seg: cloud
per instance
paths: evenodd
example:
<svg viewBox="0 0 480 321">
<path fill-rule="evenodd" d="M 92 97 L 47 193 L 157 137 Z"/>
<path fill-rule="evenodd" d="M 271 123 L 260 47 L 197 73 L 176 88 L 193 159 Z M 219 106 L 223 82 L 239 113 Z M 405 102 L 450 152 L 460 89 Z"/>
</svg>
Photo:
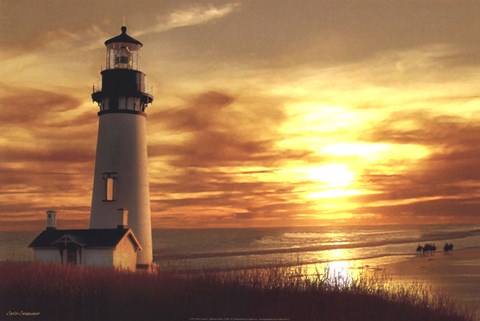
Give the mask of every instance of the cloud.
<svg viewBox="0 0 480 321">
<path fill-rule="evenodd" d="M 82 110 L 83 101 L 67 91 L 61 92 L 25 87 L 22 88 L 9 86 L 0 82 L 0 104 L 1 108 L 0 119 L 0 125 L 7 127 L 15 127 L 18 131 L 29 132 L 33 138 L 56 138 L 58 143 L 58 139 L 64 138 L 70 140 L 76 137 L 85 140 L 86 136 L 75 131 L 86 130 L 84 126 L 91 127 L 95 126 L 97 122 L 97 117 L 94 112 L 86 112 Z M 73 136 L 69 134 L 76 132 Z"/>
<path fill-rule="evenodd" d="M 39 120 L 46 119 L 49 115 L 72 110 L 80 106 L 81 101 L 73 96 L 66 94 L 32 88 L 25 88 L 11 87 L 4 84 L 0 83 L 0 106 L 2 106 L 0 117 L 0 123 L 7 125 L 21 123 L 24 127 L 27 123 L 34 122 Z M 19 101 L 22 104 L 19 106 Z"/>
<path fill-rule="evenodd" d="M 439 145 L 453 147 L 472 147 L 472 144 L 478 143 L 479 138 L 478 134 L 480 126 L 474 121 L 459 116 L 443 115 L 435 115 L 431 112 L 424 110 L 415 110 L 417 111 L 400 112 L 396 112 L 390 115 L 390 117 L 379 123 L 364 135 L 368 140 L 404 144 Z"/>
<path fill-rule="evenodd" d="M 184 139 L 178 143 L 166 142 L 149 145 L 149 155 L 154 157 L 168 155 L 173 157 L 170 164 L 181 168 L 190 167 L 218 167 L 222 166 L 271 165 L 290 159 L 302 159 L 310 156 L 310 151 L 300 150 L 280 149 L 276 147 L 276 139 L 279 134 L 278 129 L 286 117 L 283 113 L 283 106 L 279 104 L 248 108 L 244 106 L 237 108 L 235 102 L 239 99 L 221 92 L 210 91 L 199 95 L 187 102 L 185 106 L 150 116 L 149 123 L 160 123 L 170 131 L 184 135 Z"/>
<path fill-rule="evenodd" d="M 263 97 L 250 97 L 246 95 L 234 95 L 218 91 L 207 91 L 200 94 L 185 98 L 183 104 L 148 116 L 149 128 L 155 132 L 152 136 L 163 137 L 183 137 L 177 140 L 168 139 L 149 145 L 149 156 L 158 163 L 163 161 L 168 169 L 151 173 L 152 213 L 162 216 L 166 215 L 172 218 L 163 220 L 175 225 L 174 217 L 190 225 L 214 226 L 220 224 L 224 226 L 235 226 L 240 218 L 245 224 L 262 225 L 266 221 L 281 225 L 281 221 L 293 216 L 305 208 L 294 191 L 304 183 L 282 182 L 274 179 L 276 174 L 275 169 L 286 162 L 308 160 L 311 155 L 310 151 L 279 148 L 276 143 L 280 134 L 279 129 L 286 118 L 283 103 L 273 98 L 269 101 Z"/>
<path fill-rule="evenodd" d="M 135 36 L 140 36 L 145 34 L 162 32 L 177 28 L 199 25 L 205 24 L 229 15 L 240 9 L 240 3 L 229 3 L 222 6 L 217 7 L 213 5 L 191 7 L 187 9 L 177 10 L 171 13 L 166 17 L 162 17 L 158 23 L 154 26 L 134 33 Z"/>
<path fill-rule="evenodd" d="M 230 14 L 236 10 L 240 7 L 240 3 L 231 3 L 225 5 L 221 7 L 216 7 L 212 5 L 205 7 L 194 7 L 187 10 L 182 10 L 176 11 L 170 14 L 168 18 L 167 24 L 169 28 L 173 28 L 203 24 L 208 22 L 212 20 L 221 18 Z"/>
<path fill-rule="evenodd" d="M 219 127 L 219 114 L 222 109 L 226 108 L 234 102 L 235 98 L 223 93 L 214 91 L 209 91 L 197 96 L 188 102 L 188 106 L 178 109 L 170 111 L 166 111 L 162 113 L 159 120 L 164 121 L 169 128 L 176 131 L 207 131 Z"/>
<path fill-rule="evenodd" d="M 44 169 L 48 169 L 50 165 L 65 162 L 69 164 L 83 163 L 93 158 L 96 118 L 94 113 L 87 114 L 83 112 L 77 112 L 81 108 L 82 102 L 72 95 L 33 88 L 26 88 L 20 89 L 2 85 L 0 89 L 0 105 L 2 109 L 0 115 L 0 125 L 5 129 L 4 140 L 0 142 L 3 152 L 0 157 L 0 162 L 4 164 L 16 164 L 15 168 L 25 168 L 40 164 Z M 84 135 L 89 131 L 92 135 Z M 19 107 L 18 101 L 22 102 Z"/>
<path fill-rule="evenodd" d="M 32 162 L 35 163 L 66 163 L 68 164 L 88 162 L 94 159 L 94 153 L 93 148 L 89 148 L 85 149 L 78 146 L 73 146 L 68 144 L 66 145 L 47 146 L 39 147 L 35 146 L 31 148 L 23 147 L 16 147 L 10 146 L 3 149 L 4 154 L 0 159 L 0 163 L 10 162 L 15 163 L 23 163 L 23 164 Z"/>
<path fill-rule="evenodd" d="M 0 84 L 0 124 L 5 131 L 0 142 L 0 195 L 9 195 L 0 201 L 0 212 L 9 214 L 21 221 L 21 214 L 39 215 L 49 208 L 61 209 L 65 218 L 70 220 L 87 215 L 84 207 L 90 203 L 96 130 L 96 118 L 95 113 L 88 117 L 82 110 L 82 101 L 65 91 L 59 92 L 26 87 L 18 88 Z M 43 224 L 43 217 L 39 220 Z"/>
<path fill-rule="evenodd" d="M 448 216 L 454 221 L 458 218 L 473 217 L 478 211 L 478 204 L 480 200 L 480 170 L 478 166 L 480 138 L 480 127 L 477 120 L 456 116 L 436 115 L 423 111 L 395 113 L 364 134 L 362 138 L 372 141 L 393 144 L 393 148 L 403 145 L 417 145 L 427 147 L 431 153 L 426 157 L 403 167 L 401 171 L 395 171 L 395 161 L 390 164 L 392 173 L 388 174 L 375 174 L 374 168 L 363 179 L 379 193 L 359 196 L 356 200 L 363 205 L 358 208 L 358 212 L 380 213 L 387 217 L 392 214 L 393 219 L 401 221 L 404 217 L 393 218 L 397 213 L 403 213 L 403 216 L 409 216 L 413 219 L 429 217 L 432 222 L 443 220 Z M 398 162 L 405 163 L 405 159 Z"/>
<path fill-rule="evenodd" d="M 234 218 L 242 220 L 255 218 L 255 215 L 253 213 L 246 211 L 248 212 L 243 212 L 235 213 L 233 214 Z"/>
<path fill-rule="evenodd" d="M 441 198 L 430 200 L 420 200 L 407 204 L 402 204 L 386 205 L 379 207 L 371 207 L 367 206 L 354 210 L 354 212 L 361 215 L 363 213 L 375 213 L 378 217 L 382 217 L 384 223 L 397 224 L 407 222 L 421 224 L 429 224 L 454 223 L 459 224 L 473 221 L 478 215 L 478 210 L 480 203 L 480 197 L 475 197 L 469 198 L 464 198 L 453 199 L 449 198 Z"/>
</svg>

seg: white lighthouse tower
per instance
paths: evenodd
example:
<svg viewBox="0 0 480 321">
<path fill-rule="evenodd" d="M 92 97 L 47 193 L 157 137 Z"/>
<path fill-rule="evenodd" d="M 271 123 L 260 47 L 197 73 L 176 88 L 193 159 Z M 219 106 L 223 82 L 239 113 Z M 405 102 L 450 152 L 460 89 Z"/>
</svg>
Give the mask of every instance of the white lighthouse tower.
<svg viewBox="0 0 480 321">
<path fill-rule="evenodd" d="M 120 35 L 106 41 L 106 69 L 102 71 L 102 86 L 94 87 L 92 98 L 99 106 L 99 124 L 94 177 L 90 225 L 90 229 L 116 228 L 118 224 L 118 209 L 124 209 L 128 211 L 128 224 L 132 229 L 142 248 L 137 255 L 137 267 L 146 268 L 152 264 L 152 238 L 147 159 L 146 116 L 145 109 L 153 100 L 153 96 L 148 92 L 145 80 L 146 75 L 139 68 L 139 50 L 143 46 L 141 42 L 127 35 L 127 28 L 123 26 Z"/>
</svg>

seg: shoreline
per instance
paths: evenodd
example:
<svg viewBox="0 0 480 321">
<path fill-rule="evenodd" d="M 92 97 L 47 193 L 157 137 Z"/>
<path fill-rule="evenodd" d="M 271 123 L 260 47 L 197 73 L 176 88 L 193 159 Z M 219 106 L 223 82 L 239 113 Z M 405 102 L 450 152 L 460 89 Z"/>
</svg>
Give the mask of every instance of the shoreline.
<svg viewBox="0 0 480 321">
<path fill-rule="evenodd" d="M 472 309 L 476 310 L 477 320 L 480 320 L 480 247 L 473 247 L 475 248 L 460 249 L 447 253 L 439 252 L 432 255 L 426 254 L 418 254 L 409 259 L 397 262 L 384 264 L 379 266 L 392 280 L 392 282 L 403 285 L 408 285 L 416 282 L 427 285 L 437 292 L 443 293 Z"/>
<path fill-rule="evenodd" d="M 433 271 L 438 272 L 459 272 L 459 270 L 454 267 L 469 267 L 473 268 L 472 272 L 480 271 L 480 247 L 470 247 L 472 248 L 456 249 L 447 253 L 438 251 L 437 253 L 429 254 L 412 254 L 409 259 L 403 260 L 398 262 L 382 264 L 384 268 L 395 270 L 396 274 L 405 275 L 412 275 L 412 267 L 414 272 L 419 275 L 423 275 L 426 268 L 431 267 L 439 268 Z M 409 267 L 411 269 L 405 269 L 405 267 Z"/>
</svg>

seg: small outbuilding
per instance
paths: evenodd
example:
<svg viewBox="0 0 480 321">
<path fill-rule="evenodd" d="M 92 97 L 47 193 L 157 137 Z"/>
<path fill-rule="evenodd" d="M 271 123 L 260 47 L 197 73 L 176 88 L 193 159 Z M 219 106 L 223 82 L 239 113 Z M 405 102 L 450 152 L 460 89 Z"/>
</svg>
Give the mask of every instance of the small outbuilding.
<svg viewBox="0 0 480 321">
<path fill-rule="evenodd" d="M 131 229 L 123 225 L 119 225 L 117 228 L 105 229 L 56 229 L 53 218 L 53 224 L 47 224 L 47 228 L 36 237 L 29 246 L 34 251 L 34 259 L 39 261 L 62 264 L 73 264 L 94 266 L 101 267 L 111 267 L 124 270 L 135 270 L 137 262 L 137 252 L 141 250 L 139 242 Z M 47 219 L 51 219 L 50 214 L 54 217 L 56 213 L 49 211 Z"/>
</svg>

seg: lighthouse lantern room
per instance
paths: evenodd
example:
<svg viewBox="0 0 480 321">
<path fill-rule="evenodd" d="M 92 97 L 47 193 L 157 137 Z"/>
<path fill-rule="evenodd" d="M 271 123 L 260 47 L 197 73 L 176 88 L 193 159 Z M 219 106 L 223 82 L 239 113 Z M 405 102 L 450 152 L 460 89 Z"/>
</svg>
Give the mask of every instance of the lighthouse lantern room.
<svg viewBox="0 0 480 321">
<path fill-rule="evenodd" d="M 106 69 L 101 72 L 102 76 L 102 82 L 101 86 L 96 86 L 92 95 L 93 100 L 99 104 L 100 112 L 106 112 L 118 110 L 126 110 L 144 112 L 146 107 L 153 101 L 153 96 L 148 91 L 148 87 L 146 83 L 146 75 L 139 70 L 139 52 L 142 46 L 141 42 L 129 36 L 126 32 L 127 28 L 123 25 L 122 32 L 120 35 L 110 39 L 105 42 L 106 48 Z"/>
</svg>

